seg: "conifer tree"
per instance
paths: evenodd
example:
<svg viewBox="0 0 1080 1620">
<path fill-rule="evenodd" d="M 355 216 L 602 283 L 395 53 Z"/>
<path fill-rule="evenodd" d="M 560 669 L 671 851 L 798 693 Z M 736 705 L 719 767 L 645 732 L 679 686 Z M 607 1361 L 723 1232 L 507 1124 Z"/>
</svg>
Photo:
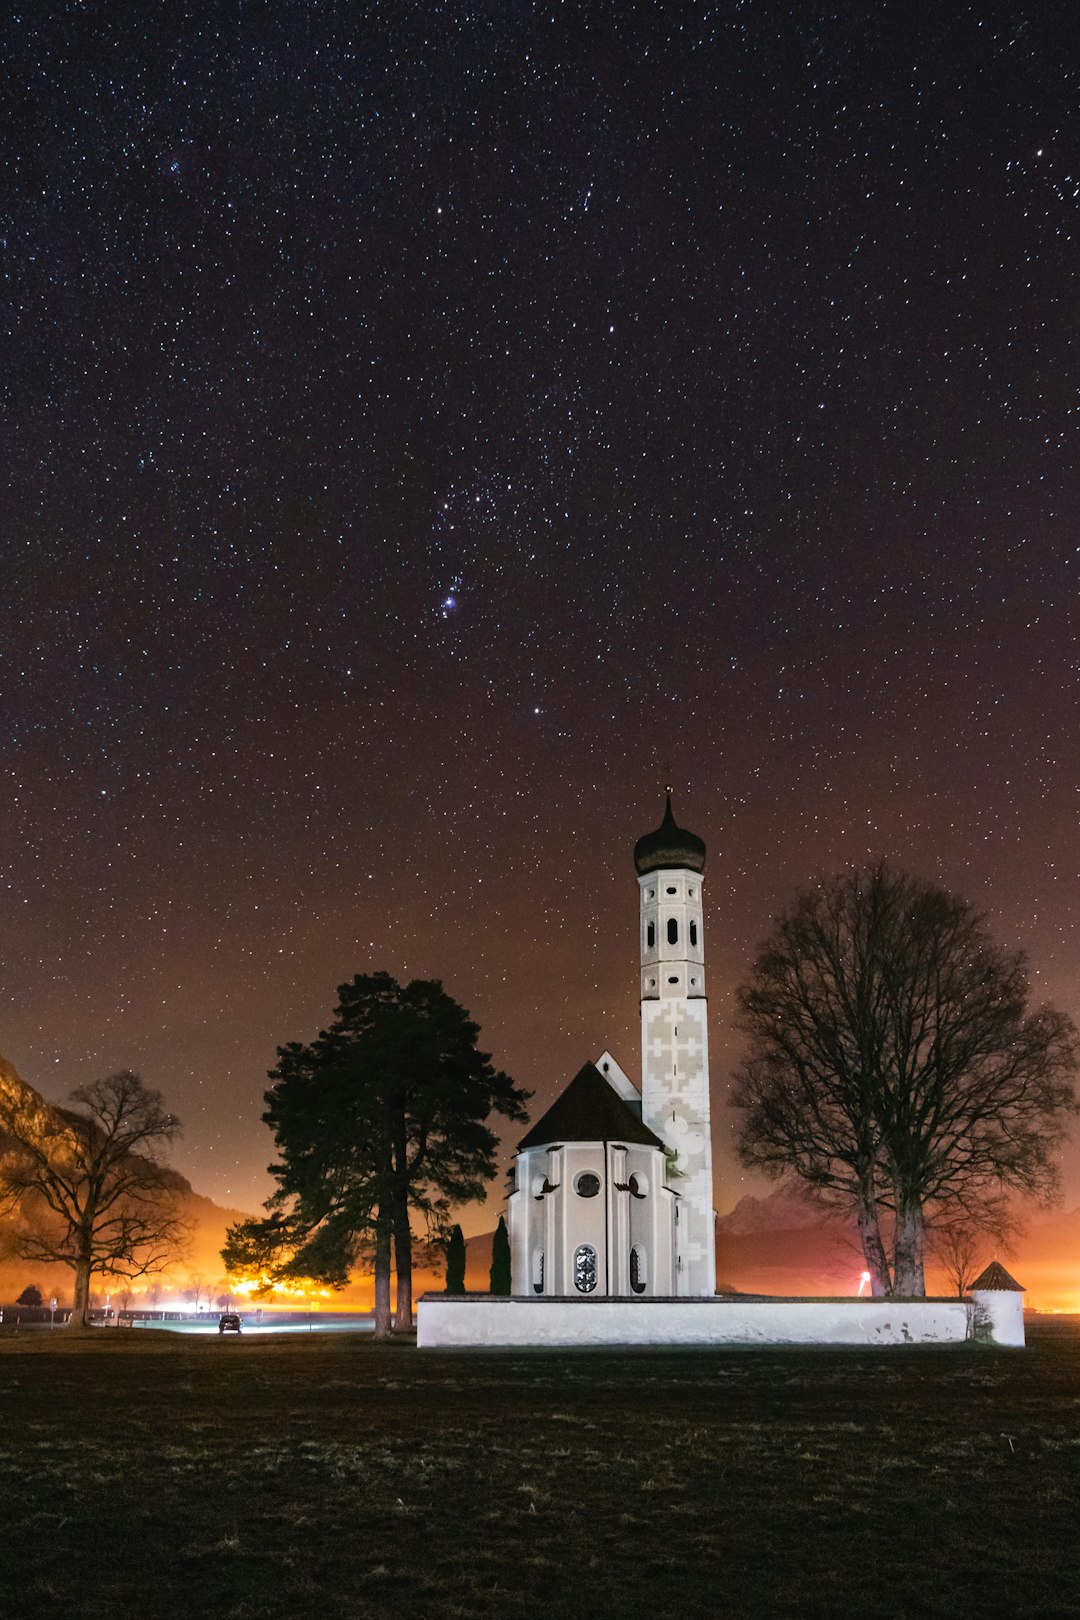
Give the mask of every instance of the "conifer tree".
<svg viewBox="0 0 1080 1620">
<path fill-rule="evenodd" d="M 486 1196 L 486 1183 L 495 1173 L 498 1138 L 491 1126 L 492 1115 L 524 1121 L 527 1096 L 477 1048 L 478 1027 L 436 980 L 399 984 L 386 973 L 359 976 L 340 987 L 334 1022 L 309 1045 L 293 1043 L 279 1049 L 263 1118 L 274 1133 L 279 1159 L 271 1168 L 279 1187 L 267 1203 L 268 1217 L 230 1227 L 222 1254 L 227 1268 L 274 1281 L 303 1276 L 341 1287 L 360 1263 L 373 1263 L 377 1335 L 390 1332 L 391 1252 L 397 1278 L 396 1328 L 412 1328 L 412 1215 L 419 1215 L 434 1237 L 445 1231 L 451 1208 Z"/>
<path fill-rule="evenodd" d="M 493 1241 L 492 1256 L 489 1283 L 489 1290 L 492 1295 L 509 1296 L 512 1290 L 511 1253 L 505 1218 L 500 1215 Z"/>
<path fill-rule="evenodd" d="M 450 1294 L 461 1294 L 465 1292 L 466 1247 L 464 1238 L 460 1225 L 455 1224 L 451 1227 L 446 1246 L 446 1270 L 445 1291 Z"/>
</svg>

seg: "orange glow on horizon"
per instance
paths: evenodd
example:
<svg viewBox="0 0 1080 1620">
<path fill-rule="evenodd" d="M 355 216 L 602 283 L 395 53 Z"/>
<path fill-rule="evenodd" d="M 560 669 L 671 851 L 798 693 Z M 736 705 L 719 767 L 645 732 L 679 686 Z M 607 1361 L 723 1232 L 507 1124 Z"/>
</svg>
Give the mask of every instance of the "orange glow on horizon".
<svg viewBox="0 0 1080 1620">
<path fill-rule="evenodd" d="M 251 1300 L 256 1299 L 270 1301 L 275 1297 L 287 1300 L 306 1300 L 314 1303 L 335 1297 L 333 1290 L 312 1280 L 302 1279 L 290 1283 L 274 1282 L 265 1273 L 258 1278 L 228 1279 L 231 1293 Z"/>
</svg>

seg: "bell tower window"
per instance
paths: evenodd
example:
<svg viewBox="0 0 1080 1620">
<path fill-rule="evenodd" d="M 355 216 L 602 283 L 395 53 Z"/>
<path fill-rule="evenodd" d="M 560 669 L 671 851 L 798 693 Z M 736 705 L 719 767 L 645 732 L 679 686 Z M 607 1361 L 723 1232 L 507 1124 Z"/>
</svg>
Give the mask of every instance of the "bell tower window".
<svg viewBox="0 0 1080 1620">
<path fill-rule="evenodd" d="M 671 945 L 678 943 L 678 923 L 676 918 L 672 917 L 667 920 L 667 942 Z"/>
<path fill-rule="evenodd" d="M 691 920 L 689 924 L 689 938 L 691 946 L 696 947 L 698 942 L 698 937 L 697 924 L 695 920 Z"/>
<path fill-rule="evenodd" d="M 647 948 L 651 949 L 655 947 L 656 935 L 655 923 L 651 921 L 647 924 Z"/>
</svg>

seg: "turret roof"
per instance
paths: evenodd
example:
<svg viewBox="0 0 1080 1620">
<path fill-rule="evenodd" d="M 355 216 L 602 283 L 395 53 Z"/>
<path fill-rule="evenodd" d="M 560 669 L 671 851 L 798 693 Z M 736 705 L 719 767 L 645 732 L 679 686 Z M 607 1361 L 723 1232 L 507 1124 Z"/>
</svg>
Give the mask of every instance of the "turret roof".
<svg viewBox="0 0 1080 1620">
<path fill-rule="evenodd" d="M 975 1281 L 971 1283 L 968 1291 L 998 1291 L 1023 1292 L 1027 1291 L 1008 1272 L 996 1259 L 990 1263 Z"/>
<path fill-rule="evenodd" d="M 703 871 L 706 853 L 705 844 L 701 838 L 677 825 L 672 812 L 672 789 L 667 787 L 665 811 L 660 828 L 640 838 L 635 845 L 634 860 L 639 877 L 653 871 L 668 868 L 685 868 L 699 873 Z"/>
<path fill-rule="evenodd" d="M 519 1151 L 548 1143 L 608 1141 L 616 1140 L 663 1148 L 663 1143 L 623 1101 L 592 1062 L 586 1062 L 547 1111 L 519 1143 Z"/>
</svg>

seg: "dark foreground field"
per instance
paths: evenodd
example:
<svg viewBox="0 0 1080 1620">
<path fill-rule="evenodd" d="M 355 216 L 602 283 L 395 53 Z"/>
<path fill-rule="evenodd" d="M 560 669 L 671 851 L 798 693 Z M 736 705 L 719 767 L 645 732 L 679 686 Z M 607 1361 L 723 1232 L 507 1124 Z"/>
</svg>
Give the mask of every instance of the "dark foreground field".
<svg viewBox="0 0 1080 1620">
<path fill-rule="evenodd" d="M 423 1352 L 349 1336 L 196 1340 L 102 1330 L 85 1343 L 0 1333 L 0 1615 L 283 1617 L 330 1616 L 479 1617 L 750 1616 L 1076 1616 L 1080 1611 L 1080 1331 L 1076 1322 L 1035 1323 L 1027 1353 L 978 1348 L 846 1351 Z"/>
</svg>

